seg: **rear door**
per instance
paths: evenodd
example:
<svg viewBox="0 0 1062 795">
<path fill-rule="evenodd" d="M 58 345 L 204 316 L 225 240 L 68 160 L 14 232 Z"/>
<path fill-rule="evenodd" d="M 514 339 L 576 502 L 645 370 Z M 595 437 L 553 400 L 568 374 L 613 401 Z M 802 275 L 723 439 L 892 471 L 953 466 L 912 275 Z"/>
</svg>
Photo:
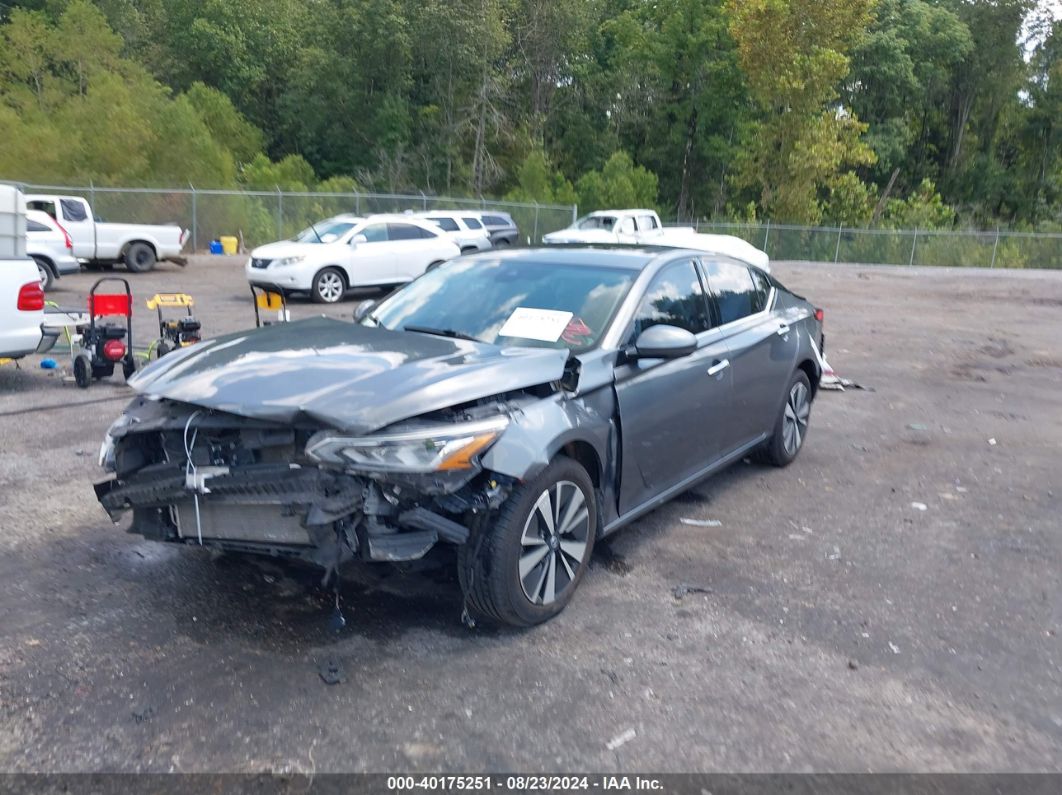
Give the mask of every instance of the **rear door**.
<svg viewBox="0 0 1062 795">
<path fill-rule="evenodd" d="M 712 325 L 711 313 L 702 282 L 692 259 L 668 264 L 654 279 L 641 302 L 625 341 L 631 345 L 642 331 L 656 324 L 676 325 L 698 335 L 698 349 L 690 355 L 672 360 L 639 360 L 621 365 L 616 371 L 616 388 L 620 411 L 621 435 L 621 475 L 619 512 L 623 514 L 700 471 L 724 453 L 722 426 L 729 415 L 732 389 L 730 368 L 726 366 L 727 348 Z"/>
<path fill-rule="evenodd" d="M 773 292 L 769 283 L 762 274 L 738 261 L 720 257 L 705 256 L 701 262 L 720 323 L 719 332 L 729 351 L 728 355 L 733 373 L 733 420 L 728 427 L 729 442 L 736 446 L 747 443 L 772 429 L 788 380 L 796 364 L 797 336 L 772 310 Z"/>
<path fill-rule="evenodd" d="M 388 232 L 394 254 L 393 265 L 396 283 L 409 281 L 423 274 L 431 263 L 439 259 L 437 249 L 440 236 L 415 224 L 397 222 L 388 224 Z"/>
</svg>

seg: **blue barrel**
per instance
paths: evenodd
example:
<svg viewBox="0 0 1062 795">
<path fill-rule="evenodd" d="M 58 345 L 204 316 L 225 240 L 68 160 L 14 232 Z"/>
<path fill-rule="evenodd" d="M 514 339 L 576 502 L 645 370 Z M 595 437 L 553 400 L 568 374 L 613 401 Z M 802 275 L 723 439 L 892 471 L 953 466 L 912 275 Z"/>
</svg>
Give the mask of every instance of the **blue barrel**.
<svg viewBox="0 0 1062 795">
<path fill-rule="evenodd" d="M 210 242 L 209 246 L 209 250 L 210 254 L 215 255 L 221 255 L 223 252 L 223 246 L 220 240 L 215 239 Z"/>
</svg>

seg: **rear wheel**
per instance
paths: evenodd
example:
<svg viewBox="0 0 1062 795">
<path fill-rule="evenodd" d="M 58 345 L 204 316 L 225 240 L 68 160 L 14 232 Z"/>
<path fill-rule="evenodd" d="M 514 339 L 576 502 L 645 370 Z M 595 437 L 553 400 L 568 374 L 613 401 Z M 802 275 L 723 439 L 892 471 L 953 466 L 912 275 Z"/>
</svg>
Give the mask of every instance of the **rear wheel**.
<svg viewBox="0 0 1062 795">
<path fill-rule="evenodd" d="M 135 359 L 131 355 L 123 361 L 123 376 L 127 382 L 137 371 L 137 364 Z"/>
<path fill-rule="evenodd" d="M 54 283 L 55 277 L 49 265 L 41 258 L 34 256 L 33 258 L 37 267 L 42 291 L 48 291 Z"/>
<path fill-rule="evenodd" d="M 133 242 L 126 250 L 124 257 L 125 267 L 131 272 L 136 273 L 140 273 L 152 270 L 156 266 L 157 258 L 154 250 L 149 244 L 142 242 Z"/>
<path fill-rule="evenodd" d="M 328 267 L 317 273 L 313 281 L 311 293 L 312 300 L 317 303 L 336 303 L 342 299 L 346 291 L 346 286 L 344 278 L 338 269 L 333 267 Z"/>
<path fill-rule="evenodd" d="M 781 467 L 786 466 L 796 458 L 807 435 L 812 399 L 811 385 L 807 375 L 801 370 L 797 370 L 792 376 L 787 390 L 785 403 L 776 422 L 772 435 L 765 444 L 758 457 L 765 462 Z"/>
<path fill-rule="evenodd" d="M 560 455 L 533 481 L 517 485 L 494 521 L 480 530 L 459 550 L 459 572 L 463 588 L 476 612 L 505 624 L 524 627 L 544 622 L 561 612 L 571 599 L 588 566 L 597 530 L 597 513 L 593 487 L 587 472 L 573 460 Z"/>
</svg>

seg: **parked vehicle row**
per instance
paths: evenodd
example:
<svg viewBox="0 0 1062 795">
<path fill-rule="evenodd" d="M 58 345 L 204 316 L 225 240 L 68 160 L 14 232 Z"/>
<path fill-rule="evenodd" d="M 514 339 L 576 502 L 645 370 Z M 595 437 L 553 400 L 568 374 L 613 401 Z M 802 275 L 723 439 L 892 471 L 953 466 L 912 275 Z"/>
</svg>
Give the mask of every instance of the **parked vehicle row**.
<svg viewBox="0 0 1062 795">
<path fill-rule="evenodd" d="M 160 261 L 168 260 L 183 264 L 181 253 L 189 233 L 177 225 L 158 225 L 102 222 L 94 218 L 93 210 L 84 198 L 75 196 L 36 194 L 26 194 L 27 209 L 45 213 L 61 225 L 71 238 L 73 256 L 90 267 L 113 265 L 121 262 L 130 272 L 142 272 L 150 270 Z"/>
</svg>

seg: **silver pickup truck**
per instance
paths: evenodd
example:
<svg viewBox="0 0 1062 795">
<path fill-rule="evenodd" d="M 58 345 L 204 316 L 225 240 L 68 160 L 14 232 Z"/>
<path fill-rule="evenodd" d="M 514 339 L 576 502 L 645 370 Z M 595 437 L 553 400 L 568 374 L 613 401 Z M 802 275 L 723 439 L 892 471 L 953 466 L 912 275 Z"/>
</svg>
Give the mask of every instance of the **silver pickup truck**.
<svg viewBox="0 0 1062 795">
<path fill-rule="evenodd" d="M 85 265 L 111 265 L 122 262 L 129 271 L 137 273 L 151 270 L 158 261 L 168 260 L 185 265 L 181 252 L 189 233 L 176 224 L 158 225 L 102 222 L 95 219 L 89 203 L 82 197 L 62 195 L 26 194 L 27 209 L 43 211 L 52 217 L 65 229 L 72 239 L 74 256 Z"/>
</svg>

